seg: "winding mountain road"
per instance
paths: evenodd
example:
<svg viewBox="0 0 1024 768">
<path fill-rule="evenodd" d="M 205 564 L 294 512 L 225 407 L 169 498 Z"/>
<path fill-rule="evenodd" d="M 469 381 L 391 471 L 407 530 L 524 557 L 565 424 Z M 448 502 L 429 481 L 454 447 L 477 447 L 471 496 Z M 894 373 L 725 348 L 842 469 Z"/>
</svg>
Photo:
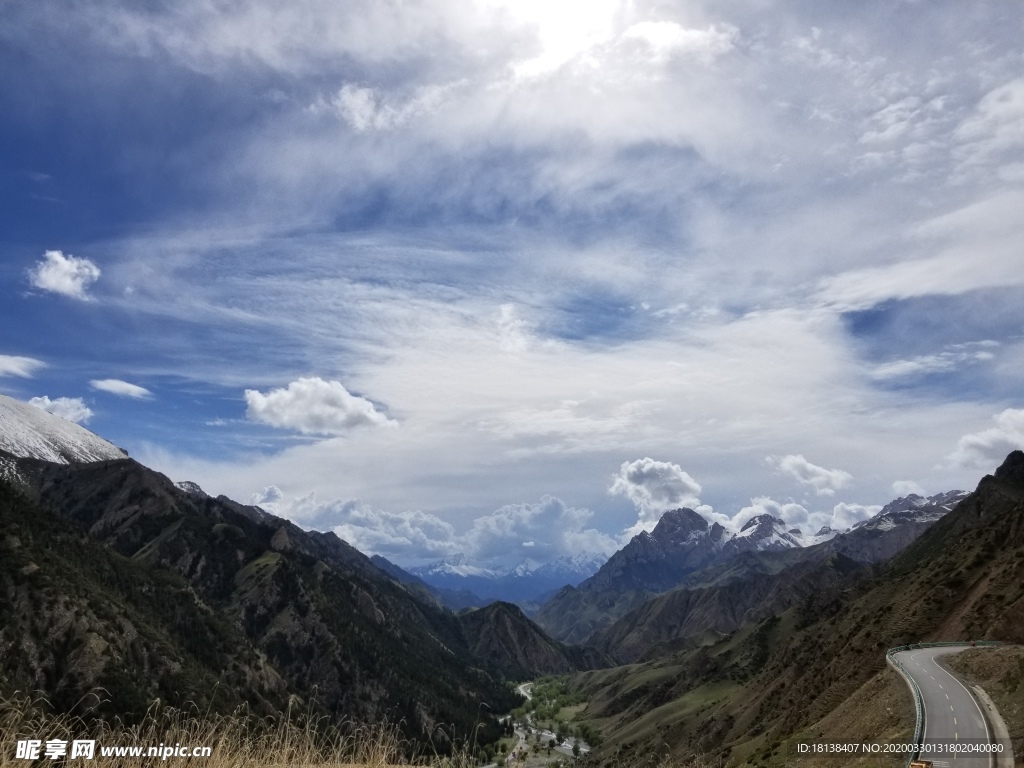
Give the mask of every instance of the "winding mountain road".
<svg viewBox="0 0 1024 768">
<path fill-rule="evenodd" d="M 894 655 L 913 678 L 921 692 L 925 709 L 922 759 L 932 760 L 936 768 L 989 768 L 993 764 L 991 756 L 986 753 L 969 752 L 951 753 L 945 749 L 940 752 L 928 752 L 927 745 L 937 746 L 960 742 L 964 744 L 984 744 L 992 740 L 986 721 L 977 702 L 966 686 L 939 662 L 940 657 L 961 652 L 970 646 L 929 647 L 902 651 Z"/>
</svg>

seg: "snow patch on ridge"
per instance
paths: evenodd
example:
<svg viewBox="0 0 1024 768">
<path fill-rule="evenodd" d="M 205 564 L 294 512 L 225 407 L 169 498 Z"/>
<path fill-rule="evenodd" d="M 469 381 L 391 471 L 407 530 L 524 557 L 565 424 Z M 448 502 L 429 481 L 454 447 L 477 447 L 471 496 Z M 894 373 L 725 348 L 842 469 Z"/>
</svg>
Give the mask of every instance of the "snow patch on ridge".
<svg viewBox="0 0 1024 768">
<path fill-rule="evenodd" d="M 0 449 L 16 456 L 39 459 L 56 463 L 81 463 L 128 458 L 126 452 L 82 427 L 31 405 L 0 394 Z"/>
</svg>

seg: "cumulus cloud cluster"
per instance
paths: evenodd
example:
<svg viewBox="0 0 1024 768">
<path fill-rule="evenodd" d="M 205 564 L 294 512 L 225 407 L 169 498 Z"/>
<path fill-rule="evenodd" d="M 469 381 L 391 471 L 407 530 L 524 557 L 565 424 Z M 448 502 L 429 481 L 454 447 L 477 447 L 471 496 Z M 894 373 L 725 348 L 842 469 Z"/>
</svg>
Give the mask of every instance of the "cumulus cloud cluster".
<svg viewBox="0 0 1024 768">
<path fill-rule="evenodd" d="M 373 403 L 365 398 L 351 394 L 340 382 L 309 376 L 292 382 L 285 388 L 274 389 L 265 394 L 251 389 L 245 391 L 248 418 L 274 427 L 296 430 L 304 434 L 343 435 L 358 427 L 396 426 L 397 422 L 380 412 Z"/>
<path fill-rule="evenodd" d="M 40 396 L 29 399 L 29 404 L 62 418 L 75 423 L 87 423 L 94 414 L 81 398 L 60 397 L 52 399 L 47 396 Z"/>
<path fill-rule="evenodd" d="M 630 462 L 624 462 L 614 477 L 608 490 L 610 494 L 624 496 L 632 502 L 638 511 L 637 524 L 626 532 L 633 536 L 641 530 L 652 530 L 664 511 L 683 507 L 696 508 L 701 506 L 700 498 L 701 486 L 677 464 L 659 461 L 646 457 Z"/>
<path fill-rule="evenodd" d="M 993 418 L 995 426 L 981 431 L 964 435 L 959 440 L 955 449 L 947 458 L 953 466 L 967 467 L 989 471 L 1000 464 L 1009 452 L 1024 448 L 1024 409 L 1005 409 Z"/>
<path fill-rule="evenodd" d="M 853 480 L 852 474 L 840 469 L 828 469 L 814 464 L 806 460 L 803 455 L 772 456 L 766 457 L 766 463 L 783 474 L 795 480 L 802 485 L 813 488 L 818 495 L 825 496 L 833 496 L 836 490 L 847 487 Z"/>
<path fill-rule="evenodd" d="M 43 259 L 29 272 L 29 279 L 32 286 L 45 291 L 56 293 L 84 301 L 90 300 L 87 290 L 91 284 L 97 281 L 101 274 L 99 267 L 87 258 L 79 258 L 69 254 L 67 256 L 60 250 L 45 251 Z"/>
<path fill-rule="evenodd" d="M 767 514 L 785 521 L 787 525 L 810 535 L 825 526 L 841 531 L 875 515 L 882 507 L 841 502 L 828 509 L 812 510 L 791 500 L 779 501 L 767 496 L 758 496 L 730 516 L 699 502 L 700 485 L 677 464 L 645 458 L 622 464 L 608 492 L 628 498 L 637 509 L 638 521 L 614 536 L 592 527 L 594 514 L 590 509 L 574 508 L 555 496 L 545 495 L 537 502 L 504 505 L 490 513 L 477 516 L 461 531 L 438 515 L 417 510 L 398 512 L 382 510 L 356 500 L 319 501 L 315 493 L 289 498 L 277 486 L 268 486 L 250 498 L 250 502 L 308 527 L 332 531 L 364 552 L 382 555 L 405 562 L 426 560 L 464 553 L 475 563 L 507 563 L 528 557 L 541 561 L 584 552 L 613 553 L 640 532 L 652 530 L 664 512 L 681 507 L 693 508 L 711 522 L 717 522 L 735 534 L 754 516 Z"/>
<path fill-rule="evenodd" d="M 917 482 L 909 480 L 897 480 L 892 483 L 892 491 L 898 497 L 904 497 L 912 494 L 920 496 L 927 496 L 926 492 Z"/>
<path fill-rule="evenodd" d="M 543 561 L 584 552 L 612 553 L 619 545 L 615 539 L 588 526 L 593 514 L 589 510 L 572 508 L 556 497 L 545 496 L 538 502 L 507 505 L 474 519 L 468 529 L 460 531 L 439 516 L 417 510 L 398 512 L 380 510 L 356 500 L 319 502 L 314 493 L 290 499 L 275 486 L 269 486 L 251 497 L 250 502 L 306 526 L 332 531 L 363 552 L 409 561 L 446 557 L 458 553 L 466 553 L 474 562 L 487 563 L 509 562 L 527 557 Z"/>
<path fill-rule="evenodd" d="M 766 496 L 752 498 L 749 505 L 744 507 L 730 519 L 726 527 L 734 531 L 740 530 L 745 523 L 755 516 L 766 514 L 783 520 L 789 526 L 800 529 L 801 533 L 805 535 L 817 533 L 823 526 L 838 531 L 843 531 L 851 527 L 856 523 L 869 519 L 882 509 L 881 505 L 865 505 L 840 502 L 830 509 L 820 510 L 810 510 L 801 504 L 791 501 L 778 501 Z"/>
</svg>

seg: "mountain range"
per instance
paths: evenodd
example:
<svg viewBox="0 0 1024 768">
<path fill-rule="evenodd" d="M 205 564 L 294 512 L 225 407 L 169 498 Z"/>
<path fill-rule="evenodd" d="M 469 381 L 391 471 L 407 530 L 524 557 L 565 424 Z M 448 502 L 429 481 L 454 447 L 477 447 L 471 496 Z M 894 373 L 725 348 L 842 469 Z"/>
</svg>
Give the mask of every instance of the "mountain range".
<svg viewBox="0 0 1024 768">
<path fill-rule="evenodd" d="M 498 600 L 526 604 L 542 602 L 566 585 L 575 585 L 592 575 L 607 561 L 608 557 L 601 553 L 582 552 L 571 556 L 563 556 L 547 562 L 525 560 L 510 566 L 488 567 L 471 564 L 466 554 L 459 554 L 427 565 L 408 568 L 408 572 L 436 589 L 452 592 L 469 592 L 484 601 Z"/>
<path fill-rule="evenodd" d="M 913 495 L 893 501 L 868 520 L 841 534 L 826 528 L 809 537 L 772 515 L 754 516 L 734 535 L 716 523 L 710 524 L 699 513 L 687 508 L 665 512 L 653 531 L 640 533 L 579 586 L 563 588 L 533 616 L 556 639 L 582 644 L 617 621 L 634 622 L 639 618 L 632 613 L 660 593 L 675 589 L 721 586 L 757 575 L 771 576 L 800 562 L 819 562 L 837 554 L 864 566 L 888 560 L 912 542 L 967 494 L 962 491 L 952 491 L 927 498 Z M 785 601 L 798 599 L 800 590 L 781 590 L 769 604 L 753 600 L 754 591 L 748 591 L 753 612 L 734 604 L 728 616 L 698 625 L 677 621 L 677 633 L 729 632 L 756 615 L 766 615 L 785 607 Z M 614 655 L 605 635 L 596 644 Z"/>
<path fill-rule="evenodd" d="M 600 653 L 570 648 L 547 637 L 519 611 L 502 606 L 456 616 L 423 591 L 409 588 L 332 533 L 308 532 L 259 508 L 208 495 L 194 483 L 177 484 L 127 457 L 115 446 L 54 416 L 1 396 L 4 444 L 0 457 L 0 696 L 17 690 L 42 692 L 58 710 L 139 719 L 153 700 L 228 713 L 244 702 L 257 715 L 275 715 L 296 699 L 324 714 L 364 722 L 400 722 L 410 740 L 422 739 L 442 723 L 462 736 L 472 731 L 484 702 L 495 712 L 506 711 L 519 700 L 507 681 L 607 663 Z M 479 739 L 495 738 L 499 727 L 487 717 Z"/>
<path fill-rule="evenodd" d="M 848 723 L 850 716 L 884 722 L 897 718 L 892 708 L 886 713 L 872 693 L 892 687 L 896 705 L 913 713 L 902 684 L 885 665 L 886 648 L 924 641 L 983 639 L 1024 644 L 1024 453 L 1014 450 L 993 474 L 983 478 L 974 493 L 898 500 L 871 522 L 848 533 L 851 538 L 866 527 L 881 539 L 900 526 L 891 524 L 903 515 L 935 517 L 913 541 L 885 563 L 858 563 L 840 552 L 820 549 L 822 559 L 792 558 L 801 551 L 744 555 L 713 574 L 695 574 L 689 586 L 715 584 L 720 587 L 671 590 L 645 605 L 630 626 L 624 621 L 594 638 L 621 655 L 640 655 L 641 663 L 574 675 L 570 688 L 589 702 L 583 717 L 604 732 L 603 755 L 614 755 L 621 764 L 639 763 L 645 755 L 670 753 L 680 758 L 702 754 L 705 761 L 763 766 L 785 762 L 796 739 L 820 739 L 838 719 Z M 758 592 L 759 599 L 772 602 L 784 579 L 804 594 L 743 621 L 734 632 L 687 643 L 671 630 L 670 621 L 697 626 L 735 599 L 749 608 L 758 601 L 741 597 L 744 591 Z M 813 580 L 821 578 L 822 590 L 813 589 Z"/>
<path fill-rule="evenodd" d="M 261 509 L 206 494 L 196 483 L 173 483 L 93 433 L 0 395 L 0 697 L 27 690 L 42 692 L 58 711 L 138 720 L 154 699 L 227 713 L 244 704 L 257 715 L 278 716 L 295 700 L 333 718 L 400 722 L 412 741 L 443 726 L 456 735 L 472 732 L 482 711 L 505 712 L 521 701 L 511 683 L 550 674 L 569 675 L 568 690 L 587 704 L 578 716 L 604 739 L 594 757 L 634 765 L 653 752 L 765 767 L 784 758 L 789 740 L 819 735 L 859 699 L 878 714 L 868 692 L 885 685 L 885 648 L 925 640 L 981 638 L 1024 643 L 1024 453 L 1015 451 L 970 494 L 960 491 L 896 499 L 871 518 L 842 533 L 824 529 L 810 536 L 768 515 L 753 518 L 735 535 L 686 508 L 667 512 L 651 532 L 638 535 L 604 563 L 586 556 L 547 568 L 528 562 L 508 569 L 482 569 L 459 557 L 411 573 L 377 555 L 370 559 L 331 533 L 308 532 Z M 519 606 L 470 594 L 464 581 L 538 583 L 538 572 L 565 580 L 532 621 Z M 477 742 L 486 744 L 499 733 L 498 723 L 485 713 Z M 462 589 L 448 592 L 428 580 L 445 577 Z"/>
</svg>

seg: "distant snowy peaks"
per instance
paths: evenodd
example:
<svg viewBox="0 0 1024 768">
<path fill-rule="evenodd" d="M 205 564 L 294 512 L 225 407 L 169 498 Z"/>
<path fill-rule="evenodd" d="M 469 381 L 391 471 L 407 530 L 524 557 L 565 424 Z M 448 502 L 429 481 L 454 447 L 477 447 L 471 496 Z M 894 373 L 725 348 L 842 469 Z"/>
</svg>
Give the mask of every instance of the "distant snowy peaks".
<svg viewBox="0 0 1024 768">
<path fill-rule="evenodd" d="M 590 552 L 581 552 L 571 556 L 565 555 L 543 564 L 533 564 L 532 568 L 525 569 L 523 573 L 553 577 L 563 577 L 570 580 L 574 577 L 584 578 L 593 574 L 607 561 L 608 557 L 604 553 Z M 528 564 L 533 561 L 524 561 L 517 569 Z"/>
<path fill-rule="evenodd" d="M 31 405 L 0 394 L 0 449 L 16 456 L 32 458 L 58 463 L 80 463 L 128 458 L 126 452 L 82 427 Z"/>
<path fill-rule="evenodd" d="M 487 567 L 479 565 L 473 565 L 466 554 L 460 553 L 431 564 L 407 569 L 412 573 L 425 578 L 445 575 L 493 579 L 546 577 L 547 578 L 564 577 L 571 580 L 575 576 L 584 578 L 594 573 L 608 558 L 602 553 L 582 552 L 571 556 L 565 555 L 548 562 L 542 562 L 529 558 L 513 565 Z"/>
<path fill-rule="evenodd" d="M 913 522 L 934 522 L 952 510 L 969 492 L 959 490 L 954 490 L 927 497 L 923 497 L 917 494 L 911 494 L 905 497 L 901 497 L 887 504 L 880 512 L 870 519 L 856 523 L 852 529 L 863 528 L 867 529 L 888 530 L 898 525 Z"/>
<path fill-rule="evenodd" d="M 460 553 L 429 565 L 409 569 L 412 574 L 426 577 L 430 576 L 447 575 L 467 577 L 472 576 L 486 578 L 496 578 L 499 574 L 491 569 L 470 565 L 468 558 L 465 554 Z"/>
</svg>

